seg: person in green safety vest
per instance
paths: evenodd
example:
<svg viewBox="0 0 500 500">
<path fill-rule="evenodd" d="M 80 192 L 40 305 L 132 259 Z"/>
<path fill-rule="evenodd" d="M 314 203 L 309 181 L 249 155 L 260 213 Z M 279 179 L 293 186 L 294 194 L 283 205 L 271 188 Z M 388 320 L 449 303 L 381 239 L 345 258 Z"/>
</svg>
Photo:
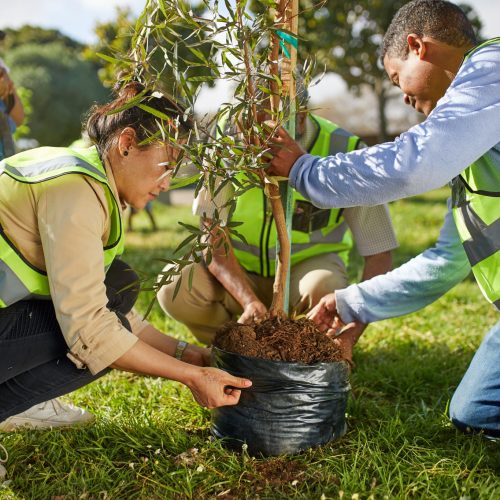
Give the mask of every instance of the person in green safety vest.
<svg viewBox="0 0 500 500">
<path fill-rule="evenodd" d="M 159 290 L 158 299 L 163 310 L 175 319 L 185 324 L 200 341 L 210 345 L 217 330 L 226 322 L 239 317 L 241 323 L 264 318 L 271 304 L 276 261 L 276 248 L 277 234 L 268 199 L 260 188 L 252 188 L 237 198 L 236 206 L 230 220 L 242 222 L 237 231 L 245 237 L 245 242 L 217 228 L 212 231 L 209 242 L 217 249 L 217 239 L 223 234 L 229 246 L 227 255 L 223 245 L 213 252 L 213 258 L 209 264 L 194 264 L 194 276 L 191 290 L 188 278 L 182 279 L 175 300 L 174 294 L 179 278 Z M 381 205 L 372 207 L 325 210 L 316 207 L 298 193 L 294 191 L 291 249 L 290 309 L 299 314 L 309 311 L 328 290 L 342 288 L 347 284 L 346 263 L 352 244 L 350 228 L 359 251 L 365 262 L 362 280 L 391 270 L 391 251 L 397 244 L 387 206 Z M 322 156 L 356 150 L 360 145 L 360 139 L 330 121 L 302 110 L 297 115 L 297 134 L 302 145 L 311 152 Z M 214 210 L 223 215 L 226 202 L 234 196 L 234 186 L 228 185 L 214 199 L 203 189 L 194 203 L 194 211 L 210 228 Z M 301 107 L 306 108 L 307 100 L 300 85 L 297 92 L 301 99 Z M 224 125 L 220 124 L 217 130 L 224 131 Z M 189 268 L 182 273 L 190 273 Z"/>
<path fill-rule="evenodd" d="M 87 148 L 38 148 L 15 155 L 0 163 L 0 430 L 9 431 L 25 425 L 40 428 L 86 423 L 94 419 L 89 413 L 53 399 L 87 384 L 106 374 L 112 368 L 176 380 L 188 386 L 197 402 L 206 408 L 237 403 L 241 387 L 250 386 L 250 382 L 209 366 L 209 350 L 168 337 L 140 318 L 132 309 L 138 292 L 137 275 L 119 258 L 123 250 L 123 232 L 122 209 L 127 205 L 142 208 L 168 187 L 178 152 L 176 145 L 188 132 L 190 121 L 183 119 L 184 111 L 170 99 L 157 92 L 152 93 L 136 82 L 122 87 L 114 102 L 92 108 L 87 123 L 87 132 L 94 146 Z M 151 108 L 163 114 L 162 128 L 168 139 L 143 142 L 160 131 L 158 117 L 149 112 Z M 136 104 L 126 107 L 133 98 Z"/>
<path fill-rule="evenodd" d="M 382 50 L 383 63 L 390 80 L 403 91 L 405 103 L 425 114 L 426 119 L 391 142 L 350 154 L 324 158 L 310 156 L 281 129 L 275 138 L 270 173 L 290 177 L 290 183 L 303 195 L 322 207 L 380 203 L 424 192 L 451 183 L 452 192 L 445 221 L 436 245 L 397 269 L 388 274 L 325 296 L 310 315 L 324 330 L 333 334 L 341 322 L 351 324 L 337 340 L 350 352 L 363 329 L 363 324 L 413 312 L 436 300 L 472 271 L 486 300 L 500 311 L 500 36 L 477 44 L 473 27 L 464 12 L 455 4 L 441 0 L 413 0 L 402 7 L 394 17 L 384 38 Z M 496 319 L 477 351 L 450 401 L 449 410 L 452 423 L 465 432 L 481 432 L 492 438 L 500 438 L 500 322 Z"/>
</svg>

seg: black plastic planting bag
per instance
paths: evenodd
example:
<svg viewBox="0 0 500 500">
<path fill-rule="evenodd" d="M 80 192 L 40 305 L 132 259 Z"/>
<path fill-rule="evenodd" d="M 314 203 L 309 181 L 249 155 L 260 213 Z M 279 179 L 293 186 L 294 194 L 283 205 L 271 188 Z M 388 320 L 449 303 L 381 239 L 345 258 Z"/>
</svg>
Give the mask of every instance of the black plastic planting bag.
<svg viewBox="0 0 500 500">
<path fill-rule="evenodd" d="M 350 386 L 349 381 L 349 368 L 347 362 L 320 363 L 312 365 L 268 360 L 235 354 L 213 347 L 212 352 L 212 366 L 222 369 L 236 376 L 248 378 L 253 382 L 252 387 L 243 390 L 238 405 L 216 408 L 212 413 L 212 431 L 215 436 L 223 439 L 226 446 L 233 449 L 241 449 L 242 444 L 246 443 L 250 454 L 274 455 L 297 452 L 312 447 L 319 446 L 342 436 L 346 432 L 345 413 Z"/>
</svg>

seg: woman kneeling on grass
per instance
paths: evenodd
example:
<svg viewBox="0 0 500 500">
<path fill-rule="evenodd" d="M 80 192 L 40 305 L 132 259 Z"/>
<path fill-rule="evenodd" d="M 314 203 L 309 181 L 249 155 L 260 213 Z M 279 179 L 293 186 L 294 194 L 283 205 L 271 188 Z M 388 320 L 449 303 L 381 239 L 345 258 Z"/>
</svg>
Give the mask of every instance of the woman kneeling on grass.
<svg viewBox="0 0 500 500">
<path fill-rule="evenodd" d="M 134 283 L 137 277 L 129 267 L 117 258 L 122 250 L 122 208 L 127 204 L 139 210 L 169 186 L 169 175 L 175 167 L 177 152 L 174 141 L 142 143 L 159 131 L 159 118 L 137 106 L 122 109 L 125 104 L 144 90 L 140 84 L 133 83 L 126 85 L 112 103 L 92 108 L 87 124 L 88 134 L 95 146 L 87 149 L 39 148 L 10 157 L 0 164 L 0 430 L 12 430 L 21 425 L 36 427 L 51 427 L 91 421 L 95 417 L 82 410 L 52 399 L 93 382 L 112 368 L 175 380 L 187 385 L 200 405 L 210 408 L 238 403 L 241 388 L 250 386 L 251 382 L 207 366 L 210 352 L 206 349 L 186 344 L 163 334 L 137 316 L 131 309 L 137 296 L 137 286 L 123 290 L 126 286 Z M 141 103 L 166 115 L 162 125 L 176 136 L 188 133 L 189 124 L 183 121 L 183 111 L 174 103 L 158 93 L 145 93 Z"/>
</svg>

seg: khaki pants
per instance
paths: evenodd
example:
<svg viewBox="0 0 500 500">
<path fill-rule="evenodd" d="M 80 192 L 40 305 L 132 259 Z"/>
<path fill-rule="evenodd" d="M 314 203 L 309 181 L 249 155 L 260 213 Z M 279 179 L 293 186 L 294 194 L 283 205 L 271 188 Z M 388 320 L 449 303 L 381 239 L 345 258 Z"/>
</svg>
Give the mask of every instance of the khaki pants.
<svg viewBox="0 0 500 500">
<path fill-rule="evenodd" d="M 226 322 L 235 318 L 242 313 L 242 307 L 224 288 L 203 264 L 191 264 L 195 266 L 191 291 L 188 285 L 188 277 L 191 266 L 184 268 L 179 292 L 173 301 L 173 295 L 177 282 L 175 281 L 162 287 L 158 293 L 158 300 L 163 310 L 172 317 L 187 326 L 198 340 L 210 345 L 217 330 Z M 345 265 L 338 255 L 332 253 L 311 258 L 294 265 L 291 270 L 290 283 L 290 299 L 291 309 L 300 314 L 312 308 L 323 296 L 347 285 L 347 278 Z M 247 273 L 250 285 L 258 297 L 268 308 L 271 304 L 274 278 L 266 278 L 253 273 Z"/>
</svg>

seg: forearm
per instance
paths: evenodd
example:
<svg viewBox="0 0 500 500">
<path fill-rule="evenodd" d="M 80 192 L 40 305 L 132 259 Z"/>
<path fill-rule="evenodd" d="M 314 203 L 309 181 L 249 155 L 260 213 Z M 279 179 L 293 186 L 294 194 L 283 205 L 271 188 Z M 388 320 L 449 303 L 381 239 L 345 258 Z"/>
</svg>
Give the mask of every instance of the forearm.
<svg viewBox="0 0 500 500">
<path fill-rule="evenodd" d="M 366 323 L 403 315 L 416 311 L 435 301 L 469 274 L 470 266 L 460 241 L 450 212 L 449 212 L 437 243 L 435 247 L 429 249 L 393 271 L 361 283 L 336 292 L 338 310 L 341 318 L 345 323 L 356 320 Z"/>
<path fill-rule="evenodd" d="M 137 337 L 143 342 L 149 345 L 155 349 L 161 352 L 170 356 L 174 355 L 177 345 L 179 341 L 174 338 L 162 333 L 151 325 L 148 325 L 142 330 L 138 333 Z"/>
<path fill-rule="evenodd" d="M 249 284 L 243 270 L 233 255 L 231 259 L 223 260 L 214 259 L 208 268 L 211 273 L 236 300 L 241 305 L 243 309 L 250 303 L 258 300 L 258 299 Z"/>
<path fill-rule="evenodd" d="M 421 193 L 444 185 L 458 175 L 466 168 L 498 143 L 498 131 L 500 127 L 500 104 L 498 100 L 498 82 L 492 83 L 500 68 L 500 61 L 483 71 L 479 82 L 470 81 L 474 72 L 464 72 L 464 77 L 453 84 L 427 119 L 401 135 L 393 141 L 349 153 L 321 158 L 305 154 L 296 161 L 290 173 L 290 184 L 316 205 L 324 208 L 374 205 Z M 470 130 L 474 130 L 474 141 L 470 140 Z"/>
<path fill-rule="evenodd" d="M 250 303 L 258 300 L 247 279 L 245 272 L 235 257 L 230 240 L 225 230 L 221 229 L 216 234 L 212 234 L 210 238 L 211 245 L 214 247 L 213 251 L 212 260 L 208 266 L 208 270 L 237 301 L 244 309 Z M 219 238 L 225 238 L 228 247 L 226 252 L 224 245 L 217 246 Z"/>
<path fill-rule="evenodd" d="M 180 361 L 172 356 L 165 353 L 142 340 L 138 340 L 133 346 L 113 363 L 111 367 L 116 369 L 178 381 L 189 386 L 199 373 L 200 368 L 196 366 Z"/>
<path fill-rule="evenodd" d="M 179 345 L 179 340 L 165 334 L 151 325 L 147 325 L 137 336 L 142 341 L 161 352 L 170 356 L 174 356 Z M 201 347 L 191 344 L 187 344 L 181 355 L 181 360 L 187 363 L 198 365 L 207 365 L 209 362 L 210 350 L 206 348 Z"/>
<path fill-rule="evenodd" d="M 378 275 L 384 274 L 388 272 L 392 269 L 392 255 L 391 251 L 387 251 L 365 257 L 365 263 L 362 277 L 362 281 L 368 280 Z"/>
</svg>

